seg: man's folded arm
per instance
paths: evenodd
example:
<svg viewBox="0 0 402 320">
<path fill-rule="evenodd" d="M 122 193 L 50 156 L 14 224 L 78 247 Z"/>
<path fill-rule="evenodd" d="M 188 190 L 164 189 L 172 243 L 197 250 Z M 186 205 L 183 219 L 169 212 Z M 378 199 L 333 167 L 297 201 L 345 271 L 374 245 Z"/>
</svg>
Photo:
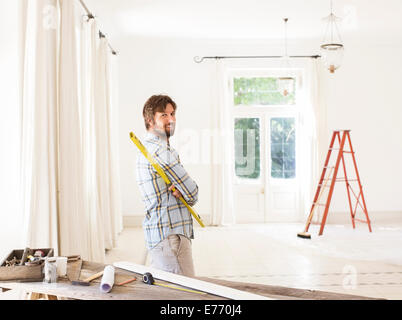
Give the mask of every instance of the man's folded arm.
<svg viewBox="0 0 402 320">
<path fill-rule="evenodd" d="M 198 187 L 195 181 L 189 176 L 187 172 L 177 158 L 168 151 L 164 151 L 160 152 L 156 152 L 154 155 L 156 160 L 162 168 L 168 177 L 170 181 L 181 193 L 186 201 L 188 205 L 193 206 L 198 200 Z"/>
</svg>

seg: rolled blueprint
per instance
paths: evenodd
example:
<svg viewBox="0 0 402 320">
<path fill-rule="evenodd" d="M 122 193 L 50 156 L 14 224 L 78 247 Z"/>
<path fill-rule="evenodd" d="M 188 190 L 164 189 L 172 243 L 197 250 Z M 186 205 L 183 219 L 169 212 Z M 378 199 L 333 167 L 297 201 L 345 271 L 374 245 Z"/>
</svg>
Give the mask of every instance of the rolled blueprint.
<svg viewBox="0 0 402 320">
<path fill-rule="evenodd" d="M 106 293 L 110 292 L 114 284 L 114 278 L 115 270 L 113 266 L 109 265 L 105 267 L 103 275 L 100 286 L 100 290 L 105 293 Z"/>
</svg>

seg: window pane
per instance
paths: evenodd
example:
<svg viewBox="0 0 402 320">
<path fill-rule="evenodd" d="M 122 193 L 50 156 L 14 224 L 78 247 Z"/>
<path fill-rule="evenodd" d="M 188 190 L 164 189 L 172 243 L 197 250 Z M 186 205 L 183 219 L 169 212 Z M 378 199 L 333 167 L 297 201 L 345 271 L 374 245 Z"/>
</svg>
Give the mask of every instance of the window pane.
<svg viewBox="0 0 402 320">
<path fill-rule="evenodd" d="M 235 173 L 238 178 L 257 179 L 260 177 L 260 122 L 259 118 L 236 118 L 234 121 L 234 126 L 235 164 Z"/>
<path fill-rule="evenodd" d="M 295 166 L 295 118 L 271 118 L 271 157 L 272 162 L 271 169 L 271 177 L 274 178 L 288 179 L 295 178 L 296 169 Z"/>
<path fill-rule="evenodd" d="M 249 78 L 242 77 L 238 78 L 234 78 L 234 105 L 295 105 L 295 86 L 296 80 L 293 78 L 289 78 L 294 81 L 287 82 L 290 84 L 285 93 L 280 83 L 282 78 L 272 77 L 259 77 Z"/>
</svg>

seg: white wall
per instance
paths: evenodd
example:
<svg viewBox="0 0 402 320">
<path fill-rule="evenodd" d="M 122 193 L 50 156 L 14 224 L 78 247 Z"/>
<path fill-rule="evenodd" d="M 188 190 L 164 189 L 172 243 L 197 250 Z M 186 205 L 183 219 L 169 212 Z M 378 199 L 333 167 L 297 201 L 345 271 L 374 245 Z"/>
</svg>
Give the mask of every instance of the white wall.
<svg viewBox="0 0 402 320">
<path fill-rule="evenodd" d="M 352 46 L 345 51 L 345 56 L 342 68 L 337 71 L 334 77 L 326 77 L 322 87 L 326 97 L 323 101 L 327 108 L 327 114 L 326 119 L 329 130 L 338 129 L 351 129 L 351 135 L 353 146 L 356 152 L 356 158 L 369 214 L 373 219 L 379 221 L 392 212 L 401 213 L 402 209 L 401 185 L 402 175 L 402 125 L 402 105 L 401 84 L 402 62 L 400 58 L 402 54 L 402 46 L 394 46 L 383 44 L 376 46 Z M 343 211 L 348 210 L 346 193 L 344 185 L 340 185 L 334 194 L 334 211 Z"/>
<path fill-rule="evenodd" d="M 402 46 L 393 47 L 385 44 L 363 46 L 350 41 L 346 46 L 344 62 L 341 68 L 331 75 L 323 69 L 320 75 L 322 120 L 326 128 L 320 134 L 321 146 L 320 155 L 322 164 L 328 148 L 330 136 L 333 129 L 351 129 L 351 135 L 369 212 L 402 212 L 402 202 L 400 182 L 402 178 L 402 167 L 397 165 L 402 163 L 402 126 L 398 124 L 402 119 L 402 96 L 398 94 L 400 85 Z M 185 144 L 187 151 L 191 144 L 179 136 L 184 129 L 193 129 L 199 132 L 210 127 L 212 97 L 210 93 L 210 78 L 213 74 L 213 61 L 197 64 L 193 62 L 193 56 L 240 55 L 282 55 L 282 49 L 276 45 L 270 45 L 262 41 L 232 41 L 147 38 L 134 37 L 130 38 L 114 39 L 113 44 L 119 49 L 120 77 L 120 122 L 121 177 L 123 194 L 123 215 L 127 217 L 138 217 L 137 223 L 141 221 L 143 214 L 143 207 L 135 180 L 136 149 L 127 136 L 130 130 L 141 136 L 145 131 L 142 118 L 142 108 L 145 101 L 152 94 L 165 93 L 171 95 L 178 104 L 177 120 L 179 141 L 172 142 L 180 150 Z M 200 162 L 185 165 L 191 176 L 198 182 L 200 189 L 199 202 L 195 207 L 202 217 L 211 213 L 211 176 L 209 164 Z M 317 41 L 305 41 L 289 47 L 290 54 L 319 54 Z M 345 186 L 340 184 L 336 189 L 331 210 L 343 212 L 348 211 Z M 181 155 L 182 161 L 186 162 L 185 156 Z"/>
<path fill-rule="evenodd" d="M 145 102 L 150 95 L 163 93 L 171 96 L 176 102 L 178 106 L 177 115 L 177 132 L 172 141 L 172 145 L 176 146 L 187 141 L 180 141 L 178 132 L 187 129 L 193 129 L 199 131 L 210 127 L 210 120 L 209 70 L 203 66 L 195 64 L 192 60 L 193 55 L 198 54 L 194 47 L 187 47 L 168 39 L 162 40 L 132 39 L 134 40 L 116 41 L 119 48 L 119 59 L 120 125 L 121 175 L 123 200 L 122 205 L 123 214 L 143 216 L 143 206 L 135 179 L 135 164 L 137 152 L 135 145 L 129 140 L 129 132 L 133 131 L 139 138 L 146 132 L 142 116 L 142 109 Z M 186 168 L 190 174 L 197 182 L 200 188 L 199 201 L 195 208 L 203 217 L 210 212 L 210 170 L 207 164 L 188 163 L 185 154 L 181 154 L 181 160 L 186 164 Z"/>
<path fill-rule="evenodd" d="M 0 37 L 1 41 L 0 48 L 0 95 L 1 99 L 0 108 L 0 148 L 1 152 L 0 161 L 0 259 L 1 261 L 12 248 L 19 248 L 21 245 L 21 225 L 22 218 L 19 212 L 18 190 L 19 176 L 19 135 L 20 131 L 19 120 L 18 77 L 18 60 L 19 56 L 18 49 L 18 19 L 17 15 L 18 1 L 10 1 L 0 0 Z"/>
</svg>

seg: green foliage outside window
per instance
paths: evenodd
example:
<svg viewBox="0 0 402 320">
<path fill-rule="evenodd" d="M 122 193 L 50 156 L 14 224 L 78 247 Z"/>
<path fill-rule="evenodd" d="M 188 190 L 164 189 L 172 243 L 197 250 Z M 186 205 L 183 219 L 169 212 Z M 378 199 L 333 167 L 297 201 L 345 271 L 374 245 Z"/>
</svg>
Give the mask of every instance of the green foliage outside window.
<svg viewBox="0 0 402 320">
<path fill-rule="evenodd" d="M 234 78 L 234 105 L 291 105 L 295 105 L 295 88 L 293 88 L 293 92 L 284 97 L 278 90 L 278 83 L 277 78 L 271 77 L 259 77 L 249 78 L 241 77 L 239 78 Z"/>
<path fill-rule="evenodd" d="M 234 120 L 235 138 L 235 173 L 239 178 L 258 179 L 260 175 L 260 122 L 259 118 L 237 118 Z"/>
<path fill-rule="evenodd" d="M 271 118 L 271 161 L 272 159 L 271 176 L 274 178 L 288 179 L 296 177 L 296 170 L 295 166 L 296 162 L 295 155 L 295 118 Z"/>
</svg>

